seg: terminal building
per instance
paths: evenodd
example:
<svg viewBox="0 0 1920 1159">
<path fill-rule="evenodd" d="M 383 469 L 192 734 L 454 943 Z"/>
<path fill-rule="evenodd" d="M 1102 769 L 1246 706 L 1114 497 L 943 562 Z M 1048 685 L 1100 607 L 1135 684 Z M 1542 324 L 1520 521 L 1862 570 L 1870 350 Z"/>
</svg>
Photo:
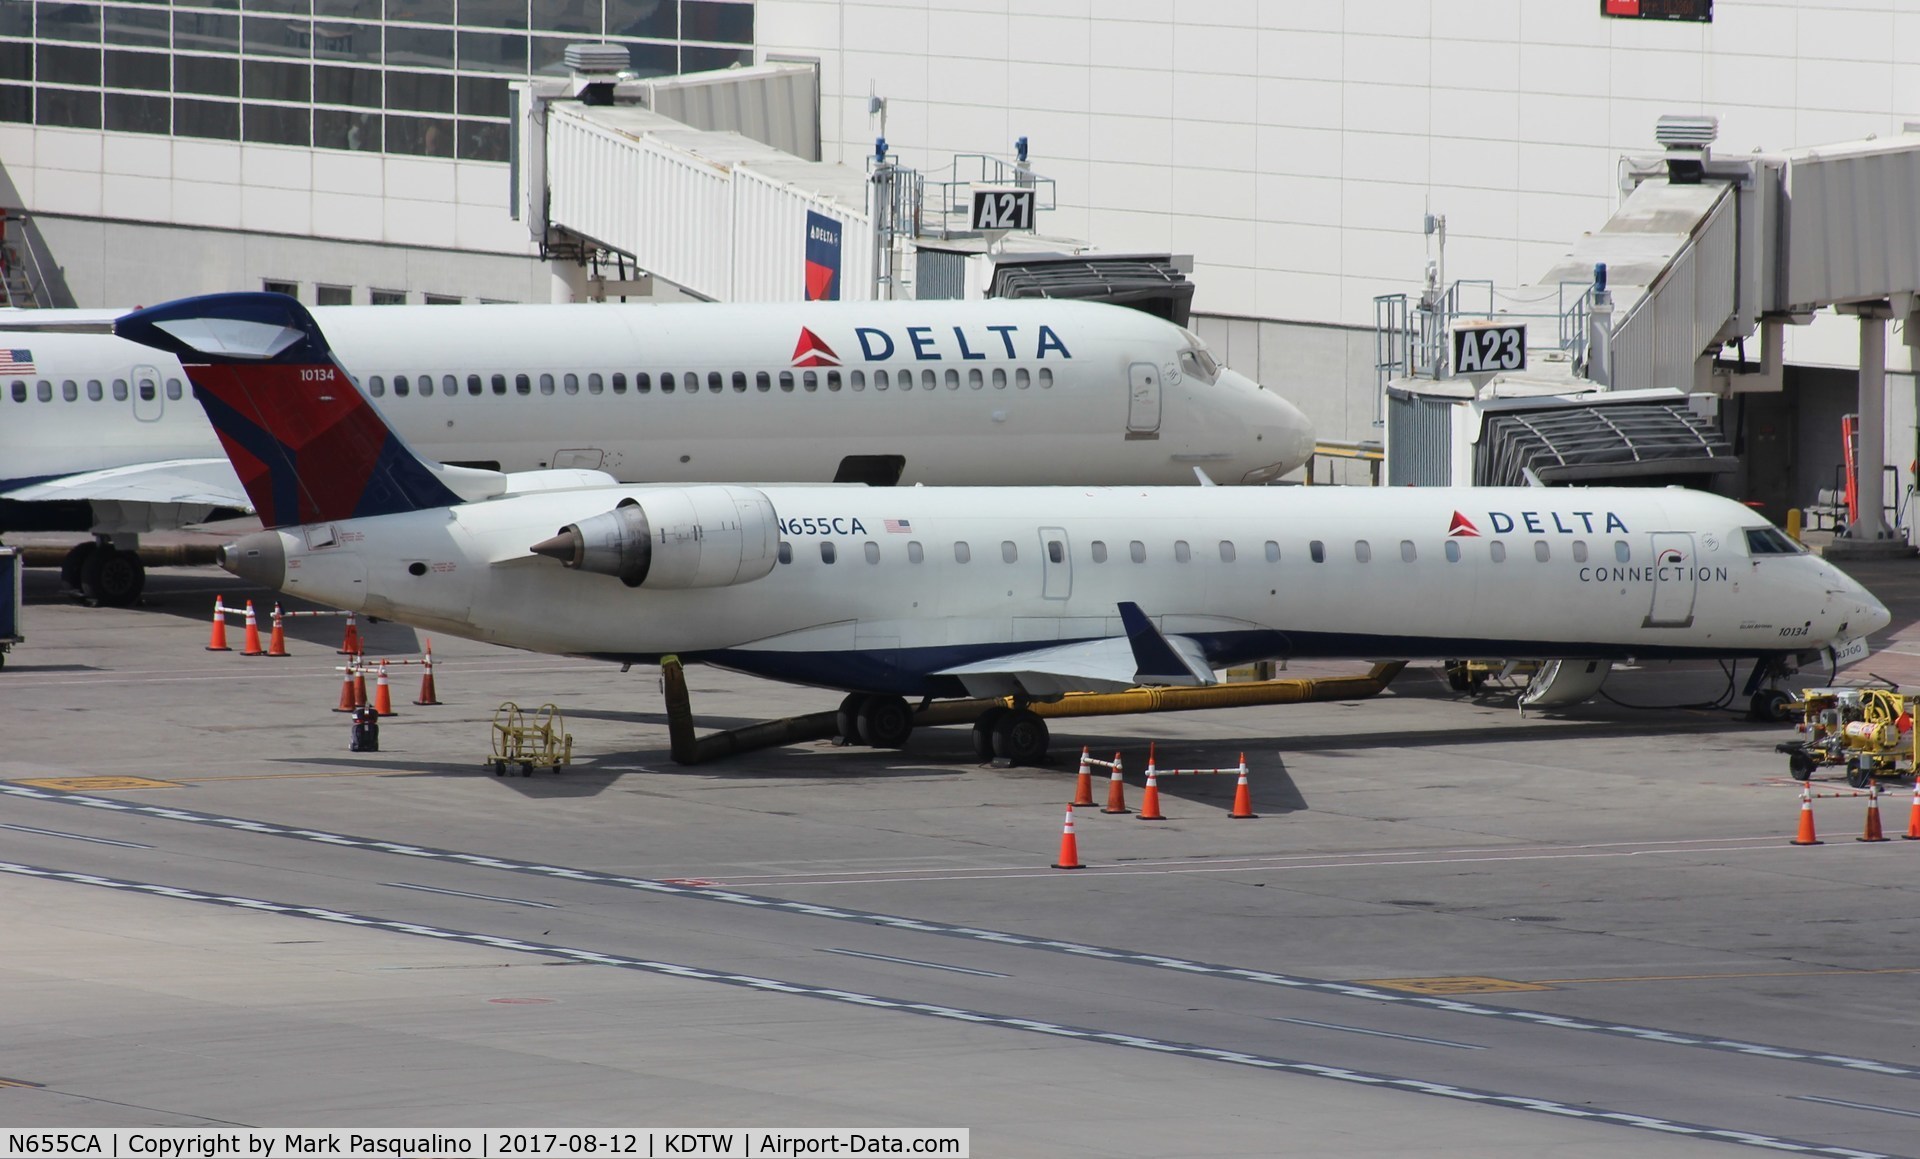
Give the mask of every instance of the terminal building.
<svg viewBox="0 0 1920 1159">
<path fill-rule="evenodd" d="M 1036 2 L 1017 6 L 799 0 L 207 0 L 166 4 L 107 1 L 0 5 L 0 203 L 20 220 L 6 242 L 39 275 L 18 293 L 50 304 L 121 305 L 206 290 L 270 286 L 318 303 L 526 300 L 651 292 L 737 300 L 806 296 L 809 229 L 833 234 L 840 297 L 1086 292 L 1099 283 L 1189 319 L 1224 359 L 1300 404 L 1330 442 L 1389 444 L 1388 482 L 1593 481 L 1631 476 L 1603 465 L 1698 439 L 1690 459 L 1635 468 L 1643 480 L 1708 482 L 1783 518 L 1787 507 L 1833 511 L 1846 450 L 1884 465 L 1882 518 L 1910 527 L 1916 425 L 1909 320 L 1920 269 L 1909 152 L 1920 148 L 1920 17 L 1868 3 L 1604 0 L 1573 4 L 1383 0 L 1363 5 Z M 1036 230 L 991 246 L 953 216 L 975 184 L 1028 186 L 1040 192 Z M 1461 324 L 1526 323 L 1524 374 L 1459 375 L 1443 344 Z M 1535 416 L 1599 385 L 1640 410 Z M 1885 388 L 1861 394 L 1868 322 L 1880 323 Z M 1611 267 L 1607 300 L 1595 297 L 1596 266 Z"/>
</svg>

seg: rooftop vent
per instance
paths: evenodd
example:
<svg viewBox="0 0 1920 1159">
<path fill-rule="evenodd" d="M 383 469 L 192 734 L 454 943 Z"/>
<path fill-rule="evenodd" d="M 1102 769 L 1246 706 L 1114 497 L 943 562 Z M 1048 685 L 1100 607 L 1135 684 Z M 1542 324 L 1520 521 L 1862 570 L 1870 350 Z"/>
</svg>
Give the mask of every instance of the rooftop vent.
<svg viewBox="0 0 1920 1159">
<path fill-rule="evenodd" d="M 1710 115 L 1662 115 L 1656 122 L 1655 138 L 1667 151 L 1668 178 L 1671 184 L 1698 184 L 1701 180 L 1709 147 L 1717 136 L 1718 118 Z"/>
<path fill-rule="evenodd" d="M 565 64 L 572 74 L 572 94 L 585 105 L 610 106 L 615 103 L 615 86 L 623 72 L 631 68 L 631 58 L 628 50 L 622 46 L 609 44 L 573 44 L 565 48 L 563 58 Z"/>
</svg>

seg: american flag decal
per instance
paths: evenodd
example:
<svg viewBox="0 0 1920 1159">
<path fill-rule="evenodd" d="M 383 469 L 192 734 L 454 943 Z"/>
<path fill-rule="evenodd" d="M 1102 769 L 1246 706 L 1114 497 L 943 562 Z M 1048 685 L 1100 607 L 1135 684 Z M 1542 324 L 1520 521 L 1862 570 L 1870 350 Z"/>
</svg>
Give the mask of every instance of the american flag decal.
<svg viewBox="0 0 1920 1159">
<path fill-rule="evenodd" d="M 884 529 L 890 533 L 912 533 L 910 521 L 905 519 L 884 519 Z"/>
<path fill-rule="evenodd" d="M 0 374 L 33 374 L 36 370 L 30 349 L 0 349 Z"/>
</svg>

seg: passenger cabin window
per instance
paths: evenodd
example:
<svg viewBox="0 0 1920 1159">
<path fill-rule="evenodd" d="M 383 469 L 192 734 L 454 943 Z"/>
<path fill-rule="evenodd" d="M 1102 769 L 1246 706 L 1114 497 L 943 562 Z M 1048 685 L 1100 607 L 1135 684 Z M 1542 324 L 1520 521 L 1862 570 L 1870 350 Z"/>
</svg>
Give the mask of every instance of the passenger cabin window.
<svg viewBox="0 0 1920 1159">
<path fill-rule="evenodd" d="M 588 393 L 598 395 L 604 393 L 604 383 L 602 375 L 598 373 L 589 373 L 587 380 Z"/>
<path fill-rule="evenodd" d="M 490 384 L 492 393 L 497 396 L 504 396 L 507 392 L 507 380 L 504 374 L 496 373 L 490 376 Z"/>
<path fill-rule="evenodd" d="M 978 390 L 983 387 L 983 375 L 981 369 L 977 368 L 970 368 L 968 372 L 968 384 L 971 389 Z"/>
<path fill-rule="evenodd" d="M 826 383 L 827 389 L 831 392 L 838 392 L 842 387 L 842 376 L 840 371 L 836 370 L 831 370 L 826 373 Z"/>
<path fill-rule="evenodd" d="M 1450 539 L 1445 542 L 1444 554 L 1449 563 L 1457 563 L 1461 561 L 1462 553 L 1458 539 Z"/>
<path fill-rule="evenodd" d="M 818 373 L 812 370 L 807 370 L 802 373 L 801 382 L 803 391 L 816 392 L 818 388 Z"/>
<path fill-rule="evenodd" d="M 183 385 L 181 380 L 177 378 L 168 378 L 165 383 L 168 400 L 180 400 L 183 396 Z"/>
<path fill-rule="evenodd" d="M 880 560 L 880 551 L 877 542 L 869 541 L 864 544 L 863 550 L 866 561 L 870 564 L 878 564 Z"/>
<path fill-rule="evenodd" d="M 1185 540 L 1176 540 L 1174 546 L 1174 555 L 1176 562 L 1185 564 L 1191 561 L 1191 553 L 1189 545 Z"/>
<path fill-rule="evenodd" d="M 409 397 L 411 386 L 410 381 L 407 376 L 396 375 L 393 380 L 393 390 L 395 395 L 399 397 Z"/>
<path fill-rule="evenodd" d="M 907 548 L 908 560 L 910 564 L 921 564 L 924 560 L 924 551 L 921 543 L 917 541 L 909 541 Z"/>
<path fill-rule="evenodd" d="M 769 373 L 765 371 L 758 371 L 755 376 L 755 383 L 756 389 L 760 392 L 769 392 L 771 388 L 771 377 Z"/>
<path fill-rule="evenodd" d="M 732 388 L 735 392 L 745 392 L 748 386 L 746 373 L 742 371 L 735 371 L 731 373 L 730 379 Z"/>
<path fill-rule="evenodd" d="M 532 384 L 530 376 L 524 373 L 514 375 L 514 384 L 516 393 L 523 396 L 530 396 L 532 391 Z M 551 393 L 550 377 L 549 376 L 547 392 Z"/>
<path fill-rule="evenodd" d="M 933 390 L 937 382 L 937 374 L 932 368 L 922 369 L 920 386 L 924 390 Z"/>
<path fill-rule="evenodd" d="M 1750 554 L 1755 556 L 1778 554 L 1799 554 L 1806 550 L 1776 528 L 1762 528 L 1746 529 L 1744 534 Z"/>
<path fill-rule="evenodd" d="M 959 388 L 959 374 L 957 369 L 953 368 L 949 368 L 944 371 L 944 382 L 947 388 L 951 390 Z"/>
<path fill-rule="evenodd" d="M 1047 550 L 1049 561 L 1055 564 L 1063 563 L 1065 559 L 1065 551 L 1063 543 L 1057 540 L 1049 540 L 1047 544 Z"/>
<path fill-rule="evenodd" d="M 11 385 L 11 395 L 16 403 L 25 403 L 28 398 L 28 389 L 26 383 L 20 380 L 14 380 Z"/>
<path fill-rule="evenodd" d="M 1105 563 L 1108 557 L 1107 548 L 1103 541 L 1096 540 L 1091 542 L 1091 558 L 1094 563 Z"/>
<path fill-rule="evenodd" d="M 1019 389 L 1025 389 L 1029 387 L 1030 383 L 1030 376 L 1029 371 L 1025 367 L 1015 369 L 1015 386 Z"/>
<path fill-rule="evenodd" d="M 1631 550 L 1629 544 L 1625 541 L 1616 541 L 1614 545 L 1614 551 L 1617 561 L 1623 563 L 1630 562 L 1631 556 Z"/>
<path fill-rule="evenodd" d="M 1276 541 L 1266 541 L 1264 547 L 1266 560 L 1271 563 L 1275 563 L 1279 562 L 1281 555 L 1280 547 Z"/>
<path fill-rule="evenodd" d="M 1355 559 L 1361 563 L 1371 562 L 1371 551 L 1369 542 L 1365 540 L 1357 540 L 1354 545 Z"/>
<path fill-rule="evenodd" d="M 555 390 L 555 383 L 554 376 L 550 373 L 542 373 L 539 377 L 539 390 L 542 395 L 551 396 Z"/>
<path fill-rule="evenodd" d="M 383 397 L 385 393 L 385 387 L 383 377 L 375 374 L 368 379 L 368 393 L 373 397 Z"/>
<path fill-rule="evenodd" d="M 123 402 L 128 400 L 129 394 L 129 386 L 127 380 L 115 379 L 112 383 L 112 388 L 114 400 Z M 16 382 L 16 386 L 21 392 L 19 401 L 24 401 L 24 384 Z"/>
<path fill-rule="evenodd" d="M 824 540 L 820 545 L 820 553 L 823 564 L 833 564 L 836 559 L 836 549 L 834 543 Z"/>
<path fill-rule="evenodd" d="M 646 372 L 636 372 L 633 381 L 635 394 L 647 394 L 652 392 L 652 382 L 650 374 Z"/>
<path fill-rule="evenodd" d="M 1143 541 L 1130 541 L 1129 551 L 1132 562 L 1139 563 L 1144 563 L 1146 559 L 1146 554 Z"/>
<path fill-rule="evenodd" d="M 792 545 L 788 542 L 779 542 L 777 556 L 779 564 L 790 564 L 792 561 Z"/>
<path fill-rule="evenodd" d="M 964 541 L 957 541 L 954 545 L 954 555 L 956 563 L 965 564 L 970 561 L 970 546 Z"/>
<path fill-rule="evenodd" d="M 1224 540 L 1219 542 L 1219 552 L 1222 562 L 1234 562 L 1236 558 L 1236 550 L 1233 542 Z"/>
<path fill-rule="evenodd" d="M 1403 562 L 1411 563 L 1416 561 L 1417 555 L 1416 545 L 1410 540 L 1402 540 L 1400 546 L 1400 552 Z"/>
<path fill-rule="evenodd" d="M 1001 546 L 1003 562 L 1010 564 L 1017 562 L 1018 555 L 1016 544 L 1012 541 L 1003 541 Z"/>
<path fill-rule="evenodd" d="M 663 372 L 659 378 L 659 391 L 665 395 L 675 393 L 676 384 L 674 375 L 670 372 Z"/>
<path fill-rule="evenodd" d="M 103 386 L 100 380 L 88 380 L 86 388 L 89 401 L 102 401 L 104 396 Z"/>
<path fill-rule="evenodd" d="M 1007 384 L 1007 377 L 1004 368 L 997 367 L 992 370 L 992 384 L 995 389 L 1004 389 Z"/>
<path fill-rule="evenodd" d="M 1548 542 L 1543 540 L 1536 540 L 1533 549 L 1536 561 L 1544 563 L 1550 560 L 1550 548 Z"/>
<path fill-rule="evenodd" d="M 856 369 L 849 373 L 849 384 L 851 389 L 856 392 L 864 392 L 866 385 L 866 376 L 864 370 Z"/>
<path fill-rule="evenodd" d="M 876 390 L 880 391 L 889 390 L 889 372 L 884 369 L 879 369 L 874 372 L 874 385 Z"/>
<path fill-rule="evenodd" d="M 1506 549 L 1503 541 L 1495 540 L 1489 542 L 1489 555 L 1491 560 L 1496 563 L 1503 562 L 1506 558 Z"/>
<path fill-rule="evenodd" d="M 1584 540 L 1574 540 L 1571 547 L 1572 556 L 1575 562 L 1584 563 L 1588 561 L 1588 549 Z"/>
<path fill-rule="evenodd" d="M 722 374 L 716 371 L 710 371 L 707 376 L 707 385 L 710 393 L 721 393 L 725 384 Z"/>
<path fill-rule="evenodd" d="M 1038 383 L 1041 388 L 1050 388 L 1053 383 L 1053 371 L 1049 368 L 1041 368 L 1037 374 Z"/>
<path fill-rule="evenodd" d="M 1325 562 L 1325 554 L 1323 541 L 1314 540 L 1309 543 L 1309 553 L 1311 561 L 1317 564 Z"/>
<path fill-rule="evenodd" d="M 73 380 L 63 380 L 61 387 L 61 394 L 64 401 L 69 402 L 78 401 L 78 384 Z"/>
<path fill-rule="evenodd" d="M 784 392 L 790 392 L 794 390 L 794 375 L 789 371 L 781 371 L 779 374 L 779 383 L 780 389 Z"/>
<path fill-rule="evenodd" d="M 481 376 L 474 374 L 469 374 L 466 379 L 467 393 L 471 396 L 480 396 L 483 392 L 483 382 Z"/>
<path fill-rule="evenodd" d="M 627 393 L 627 380 L 624 372 L 614 372 L 609 379 L 612 392 L 617 395 Z"/>
<path fill-rule="evenodd" d="M 567 372 L 562 379 L 562 390 L 569 395 L 574 395 L 578 393 L 580 384 L 577 374 Z"/>
</svg>

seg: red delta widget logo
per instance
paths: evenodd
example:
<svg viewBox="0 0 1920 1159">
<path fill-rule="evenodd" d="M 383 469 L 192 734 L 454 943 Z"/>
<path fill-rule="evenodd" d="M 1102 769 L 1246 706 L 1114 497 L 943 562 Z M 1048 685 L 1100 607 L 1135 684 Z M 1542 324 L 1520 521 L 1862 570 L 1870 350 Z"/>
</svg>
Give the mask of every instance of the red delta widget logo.
<svg viewBox="0 0 1920 1159">
<path fill-rule="evenodd" d="M 1585 533 L 1589 534 L 1630 533 L 1627 525 L 1616 513 L 1585 511 L 1559 512 L 1522 511 L 1515 513 L 1491 511 L 1486 513 L 1487 528 L 1494 534 L 1506 534 L 1522 528 L 1529 534 L 1545 534 L 1550 531 L 1566 534 Z M 1477 525 L 1457 509 L 1452 514 L 1447 537 L 1480 537 L 1482 533 Z"/>
</svg>

